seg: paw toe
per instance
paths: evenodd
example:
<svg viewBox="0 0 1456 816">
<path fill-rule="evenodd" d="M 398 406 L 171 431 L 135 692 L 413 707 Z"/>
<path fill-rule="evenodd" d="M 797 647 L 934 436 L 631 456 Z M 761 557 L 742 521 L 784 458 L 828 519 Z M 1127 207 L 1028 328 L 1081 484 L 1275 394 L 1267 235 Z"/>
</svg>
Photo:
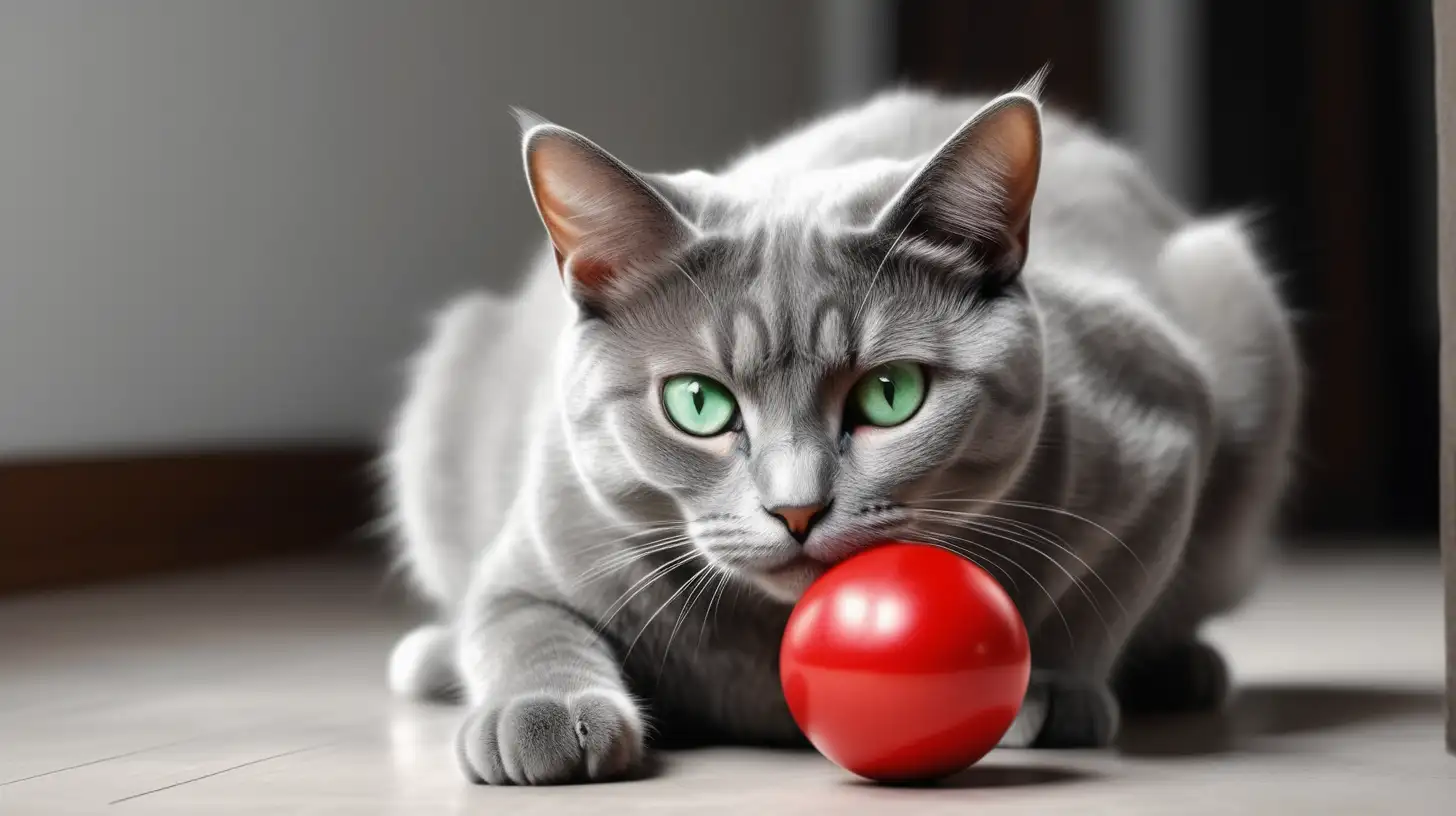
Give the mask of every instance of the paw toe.
<svg viewBox="0 0 1456 816">
<path fill-rule="evenodd" d="M 578 740 L 585 757 L 587 774 L 592 779 L 612 778 L 627 772 L 639 762 L 643 753 L 643 743 L 640 726 L 630 702 L 606 694 L 586 693 L 577 698 L 573 705 Z"/>
<path fill-rule="evenodd" d="M 572 713 L 564 702 L 549 698 L 515 700 L 502 715 L 499 727 L 499 740 L 506 747 L 503 753 L 506 772 L 513 780 L 523 784 L 550 784 L 572 781 L 581 765 L 581 750 Z"/>
<path fill-rule="evenodd" d="M 504 785 L 510 782 L 503 765 L 498 734 L 499 709 L 479 709 L 469 715 L 458 732 L 456 743 L 457 760 L 468 779 L 476 784 Z"/>
</svg>

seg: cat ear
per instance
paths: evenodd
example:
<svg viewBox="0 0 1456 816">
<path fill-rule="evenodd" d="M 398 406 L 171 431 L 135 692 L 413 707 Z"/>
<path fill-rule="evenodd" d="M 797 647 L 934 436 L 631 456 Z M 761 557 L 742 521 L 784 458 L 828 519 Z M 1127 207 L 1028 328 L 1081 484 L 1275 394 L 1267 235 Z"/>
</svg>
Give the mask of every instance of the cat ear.
<svg viewBox="0 0 1456 816">
<path fill-rule="evenodd" d="M 989 265 L 1001 281 L 1008 281 L 1020 271 L 1028 250 L 1030 215 L 1041 163 L 1041 116 L 1034 82 L 1028 89 L 1005 94 L 988 103 L 946 141 L 917 174 L 893 197 L 876 219 L 876 228 L 891 234 L 929 238 L 937 243 L 964 246 Z"/>
<path fill-rule="evenodd" d="M 517 111 L 524 131 L 523 148 L 526 173 L 535 204 L 553 245 L 560 272 L 571 296 L 579 302 L 597 304 L 628 296 L 645 284 L 657 262 L 694 238 L 695 230 L 669 203 L 638 174 L 587 139 L 571 131 Z"/>
</svg>

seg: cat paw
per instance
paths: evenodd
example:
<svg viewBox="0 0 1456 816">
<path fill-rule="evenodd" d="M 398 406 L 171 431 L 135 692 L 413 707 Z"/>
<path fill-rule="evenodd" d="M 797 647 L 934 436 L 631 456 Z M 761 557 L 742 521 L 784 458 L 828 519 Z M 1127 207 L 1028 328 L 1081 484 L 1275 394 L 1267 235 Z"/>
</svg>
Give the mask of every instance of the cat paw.
<svg viewBox="0 0 1456 816">
<path fill-rule="evenodd" d="M 1097 748 L 1111 744 L 1119 729 L 1120 717 L 1118 703 L 1105 684 L 1080 678 L 1052 675 L 1048 677 L 1034 678 L 1027 698 L 1041 700 L 1040 725 L 1030 743 L 1031 748 Z"/>
<path fill-rule="evenodd" d="M 1014 721 L 998 743 L 998 747 L 1009 748 L 1029 748 L 1033 746 L 1046 718 L 1048 690 L 1047 684 L 1032 682 L 1029 686 Z"/>
<path fill-rule="evenodd" d="M 1217 650 L 1199 640 L 1184 643 L 1131 651 L 1117 674 L 1114 686 L 1118 699 L 1125 710 L 1138 713 L 1181 713 L 1214 710 L 1222 706 L 1228 695 L 1230 683 L 1227 665 Z"/>
<path fill-rule="evenodd" d="M 546 692 L 517 696 L 498 706 L 484 705 L 473 711 L 460 729 L 456 750 L 465 774 L 474 782 L 495 785 L 540 785 L 607 780 L 625 775 L 639 767 L 645 755 L 642 719 L 634 704 L 621 692 L 604 689 L 564 694 Z"/>
</svg>

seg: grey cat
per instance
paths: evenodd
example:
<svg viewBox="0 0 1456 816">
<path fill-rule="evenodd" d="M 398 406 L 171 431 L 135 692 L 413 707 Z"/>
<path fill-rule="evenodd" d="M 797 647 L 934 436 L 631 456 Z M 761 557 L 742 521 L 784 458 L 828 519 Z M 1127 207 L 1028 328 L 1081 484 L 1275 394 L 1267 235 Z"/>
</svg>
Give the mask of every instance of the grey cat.
<svg viewBox="0 0 1456 816">
<path fill-rule="evenodd" d="M 1287 314 L 1237 218 L 1194 219 L 1160 193 L 1132 157 L 1066 117 L 1042 110 L 1035 84 L 988 101 L 897 91 L 807 125 L 713 173 L 639 174 L 573 131 L 525 117 L 524 154 L 531 193 L 551 241 L 510 301 L 479 293 L 446 308 L 417 364 L 386 463 L 404 562 L 442 620 L 405 636 L 391 657 L 391 685 L 416 698 L 462 694 L 469 707 L 457 750 L 468 778 L 496 785 L 609 779 L 641 768 L 649 735 L 763 744 L 801 742 L 778 685 L 777 646 L 793 601 L 826 568 L 881 538 L 907 538 L 946 548 L 984 565 L 1012 594 L 1032 637 L 1033 684 L 1005 746 L 1104 746 L 1116 736 L 1120 710 L 1216 707 L 1228 683 L 1222 658 L 1197 638 L 1201 623 L 1239 602 L 1256 578 L 1287 473 L 1299 399 L 1299 369 Z"/>
</svg>

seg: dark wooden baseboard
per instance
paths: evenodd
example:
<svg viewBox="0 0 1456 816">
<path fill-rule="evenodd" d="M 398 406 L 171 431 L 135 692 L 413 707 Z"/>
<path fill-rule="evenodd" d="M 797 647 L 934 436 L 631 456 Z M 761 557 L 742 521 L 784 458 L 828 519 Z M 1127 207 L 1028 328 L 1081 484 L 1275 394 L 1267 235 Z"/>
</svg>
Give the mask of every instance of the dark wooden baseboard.
<svg viewBox="0 0 1456 816">
<path fill-rule="evenodd" d="M 354 541 L 363 548 L 374 512 L 370 451 L 360 446 L 322 449 L 221 452 L 185 455 L 0 463 L 0 594 L 65 586 L 277 554 L 320 550 Z"/>
</svg>

